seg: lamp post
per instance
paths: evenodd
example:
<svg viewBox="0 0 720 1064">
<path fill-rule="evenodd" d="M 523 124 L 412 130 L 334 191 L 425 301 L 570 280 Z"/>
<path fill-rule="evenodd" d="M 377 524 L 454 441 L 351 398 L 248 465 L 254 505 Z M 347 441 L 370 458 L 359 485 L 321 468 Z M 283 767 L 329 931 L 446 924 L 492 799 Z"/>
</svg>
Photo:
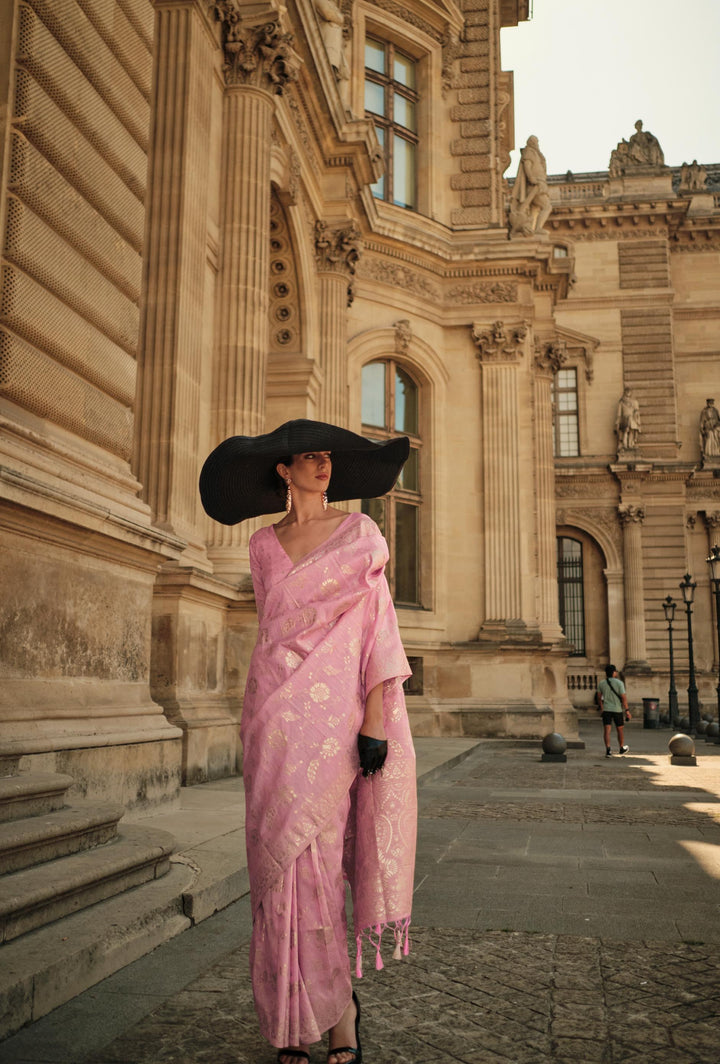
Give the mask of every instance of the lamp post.
<svg viewBox="0 0 720 1064">
<path fill-rule="evenodd" d="M 710 567 L 711 575 L 711 581 L 714 589 L 716 610 L 716 619 L 718 638 L 718 665 L 719 669 L 717 691 L 718 713 L 718 724 L 720 729 L 720 546 L 714 545 L 711 549 L 711 553 L 707 560 Z M 720 733 L 715 740 L 716 744 L 720 744 Z"/>
<path fill-rule="evenodd" d="M 669 693 L 669 721 L 671 729 L 677 729 L 679 717 L 677 691 L 675 686 L 673 644 L 673 620 L 677 604 L 669 594 L 662 604 L 668 627 L 669 649 L 670 682 Z M 720 682 L 718 688 L 719 707 L 720 705 Z"/>
<path fill-rule="evenodd" d="M 693 738 L 696 734 L 700 717 L 698 695 L 698 689 L 696 683 L 694 661 L 692 627 L 692 607 L 696 585 L 687 572 L 679 586 L 682 593 L 687 615 L 689 676 L 688 697 L 689 710 L 690 732 Z"/>
</svg>

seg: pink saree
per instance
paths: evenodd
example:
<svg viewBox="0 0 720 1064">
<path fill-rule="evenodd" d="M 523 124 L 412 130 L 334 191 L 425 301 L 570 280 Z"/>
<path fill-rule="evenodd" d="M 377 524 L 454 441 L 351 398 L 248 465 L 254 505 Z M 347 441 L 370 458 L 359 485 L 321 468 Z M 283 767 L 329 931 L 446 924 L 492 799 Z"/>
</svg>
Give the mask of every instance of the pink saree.
<svg viewBox="0 0 720 1064">
<path fill-rule="evenodd" d="M 311 1044 L 338 1021 L 351 995 L 344 910 L 344 876 L 351 886 L 357 955 L 356 974 L 360 976 L 363 939 L 374 946 L 377 967 L 382 967 L 381 942 L 385 930 L 393 936 L 396 957 L 407 952 L 415 853 L 416 815 L 415 759 L 401 683 L 410 674 L 384 572 L 388 556 L 386 543 L 371 518 L 351 513 L 321 546 L 294 565 L 271 527 L 261 529 L 250 540 L 250 556 L 260 627 L 248 674 L 241 729 L 246 797 L 246 834 L 253 914 L 251 961 L 254 996 L 263 1035 L 275 1046 Z M 363 720 L 365 693 L 381 683 L 389 753 L 382 773 L 366 779 L 359 772 L 357 737 Z"/>
</svg>

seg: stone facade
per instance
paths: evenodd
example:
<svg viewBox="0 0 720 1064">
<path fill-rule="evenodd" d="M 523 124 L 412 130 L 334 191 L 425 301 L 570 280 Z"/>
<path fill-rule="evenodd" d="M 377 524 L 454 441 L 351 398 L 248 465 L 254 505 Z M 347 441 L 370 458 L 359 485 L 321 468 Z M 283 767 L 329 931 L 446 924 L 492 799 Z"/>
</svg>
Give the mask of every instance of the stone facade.
<svg viewBox="0 0 720 1064">
<path fill-rule="evenodd" d="M 0 0 L 2 99 L 0 210 L 3 255 L 0 329 L 1 755 L 73 773 L 80 793 L 120 797 L 129 809 L 173 800 L 178 786 L 234 773 L 241 764 L 237 727 L 255 620 L 246 544 L 257 522 L 230 529 L 208 521 L 199 503 L 196 480 L 205 455 L 228 434 L 261 432 L 293 417 L 324 418 L 362 430 L 361 377 L 367 363 L 387 360 L 412 381 L 418 395 L 418 602 L 397 608 L 405 644 L 417 670 L 407 699 L 416 733 L 534 735 L 575 729 L 567 676 L 569 648 L 560 625 L 555 555 L 557 532 L 583 542 L 587 656 L 570 658 L 572 702 L 590 699 L 596 671 L 609 657 L 639 675 L 633 698 L 664 682 L 664 630 L 658 603 L 688 567 L 698 578 L 697 642 L 702 694 L 708 697 L 714 656 L 705 556 L 720 503 L 710 455 L 701 469 L 697 423 L 720 355 L 718 206 L 713 167 L 676 171 L 652 161 L 637 171 L 616 161 L 612 174 L 547 179 L 541 152 L 528 139 L 524 207 L 535 222 L 509 238 L 510 187 L 503 176 L 513 144 L 512 75 L 500 68 L 499 29 L 528 17 L 527 0 L 347 1 L 342 28 L 308 0 L 282 6 L 270 0 Z M 417 91 L 416 210 L 374 197 L 385 164 L 376 129 L 363 104 L 365 36 L 388 42 L 414 63 Z M 554 457 L 553 387 L 562 366 L 578 366 L 579 456 Z M 625 385 L 634 389 L 644 424 L 636 454 L 617 455 L 614 410 Z"/>
</svg>

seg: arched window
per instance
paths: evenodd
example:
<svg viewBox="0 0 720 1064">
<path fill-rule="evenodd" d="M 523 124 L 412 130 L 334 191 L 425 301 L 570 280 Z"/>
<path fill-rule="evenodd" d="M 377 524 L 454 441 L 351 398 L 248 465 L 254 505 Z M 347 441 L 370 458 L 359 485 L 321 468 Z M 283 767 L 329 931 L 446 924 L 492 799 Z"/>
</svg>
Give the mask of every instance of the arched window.
<svg viewBox="0 0 720 1064">
<path fill-rule="evenodd" d="M 559 608 L 559 621 L 566 639 L 573 646 L 571 656 L 585 656 L 585 624 L 583 578 L 583 561 L 582 544 L 577 540 L 565 537 L 557 537 L 557 557 Z"/>
<path fill-rule="evenodd" d="M 362 414 L 363 434 L 377 440 L 385 440 L 400 435 L 408 435 L 411 443 L 410 454 L 396 485 L 388 495 L 381 499 L 363 500 L 362 510 L 375 520 L 388 542 L 390 553 L 388 576 L 394 601 L 399 605 L 418 606 L 422 604 L 419 553 L 420 508 L 422 504 L 421 487 L 420 388 L 405 369 L 392 359 L 370 362 L 362 369 Z"/>
</svg>

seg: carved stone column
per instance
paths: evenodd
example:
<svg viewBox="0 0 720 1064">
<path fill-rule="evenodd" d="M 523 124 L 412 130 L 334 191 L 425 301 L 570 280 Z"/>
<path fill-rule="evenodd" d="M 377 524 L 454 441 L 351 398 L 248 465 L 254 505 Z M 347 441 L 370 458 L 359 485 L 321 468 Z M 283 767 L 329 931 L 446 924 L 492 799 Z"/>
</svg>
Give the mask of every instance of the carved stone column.
<svg viewBox="0 0 720 1064">
<path fill-rule="evenodd" d="M 330 227 L 326 222 L 318 220 L 315 227 L 315 247 L 320 299 L 320 364 L 323 376 L 319 406 L 319 419 L 346 427 L 348 420 L 347 343 L 347 309 L 353 298 L 353 277 L 362 246 L 359 231 L 355 223 Z"/>
<path fill-rule="evenodd" d="M 217 290 L 217 334 L 213 402 L 214 443 L 233 435 L 253 435 L 262 431 L 268 335 L 268 287 L 270 244 L 270 167 L 273 100 L 295 76 L 298 60 L 291 47 L 292 36 L 282 31 L 275 13 L 268 7 L 263 11 L 254 10 L 252 21 L 242 19 L 234 6 L 223 5 L 223 34 L 225 87 L 223 117 L 223 146 L 220 236 L 220 265 Z M 248 522 L 228 528 L 213 523 L 210 553 L 216 573 L 235 578 L 247 568 L 247 544 L 252 527 Z"/>
<path fill-rule="evenodd" d="M 497 321 L 489 330 L 475 325 L 472 337 L 477 345 L 482 374 L 481 404 L 483 431 L 482 453 L 484 497 L 484 566 L 485 600 L 483 632 L 505 636 L 509 630 L 522 628 L 522 562 L 520 476 L 519 450 L 518 365 L 527 328 L 523 323 L 511 328 Z"/>
<path fill-rule="evenodd" d="M 149 165 L 146 296 L 139 361 L 138 421 L 135 437 L 135 466 L 156 523 L 181 535 L 195 551 L 205 553 L 198 526 L 197 462 L 204 291 L 206 260 L 207 198 L 211 99 L 213 79 L 213 46 L 211 27 L 196 0 L 170 4 L 156 0 L 157 11 L 153 107 L 155 133 Z"/>
<path fill-rule="evenodd" d="M 567 360 L 566 345 L 561 342 L 540 341 L 535 344 L 534 412 L 535 422 L 537 538 L 538 574 L 538 619 L 545 637 L 557 638 L 561 636 L 558 613 L 555 501 L 555 485 L 552 412 L 552 382 L 554 376 Z"/>
<path fill-rule="evenodd" d="M 618 512 L 623 531 L 624 574 L 625 586 L 626 655 L 625 668 L 642 670 L 648 668 L 645 633 L 643 576 L 642 535 L 641 527 L 645 516 L 644 507 L 626 504 L 620 507 Z"/>
</svg>

